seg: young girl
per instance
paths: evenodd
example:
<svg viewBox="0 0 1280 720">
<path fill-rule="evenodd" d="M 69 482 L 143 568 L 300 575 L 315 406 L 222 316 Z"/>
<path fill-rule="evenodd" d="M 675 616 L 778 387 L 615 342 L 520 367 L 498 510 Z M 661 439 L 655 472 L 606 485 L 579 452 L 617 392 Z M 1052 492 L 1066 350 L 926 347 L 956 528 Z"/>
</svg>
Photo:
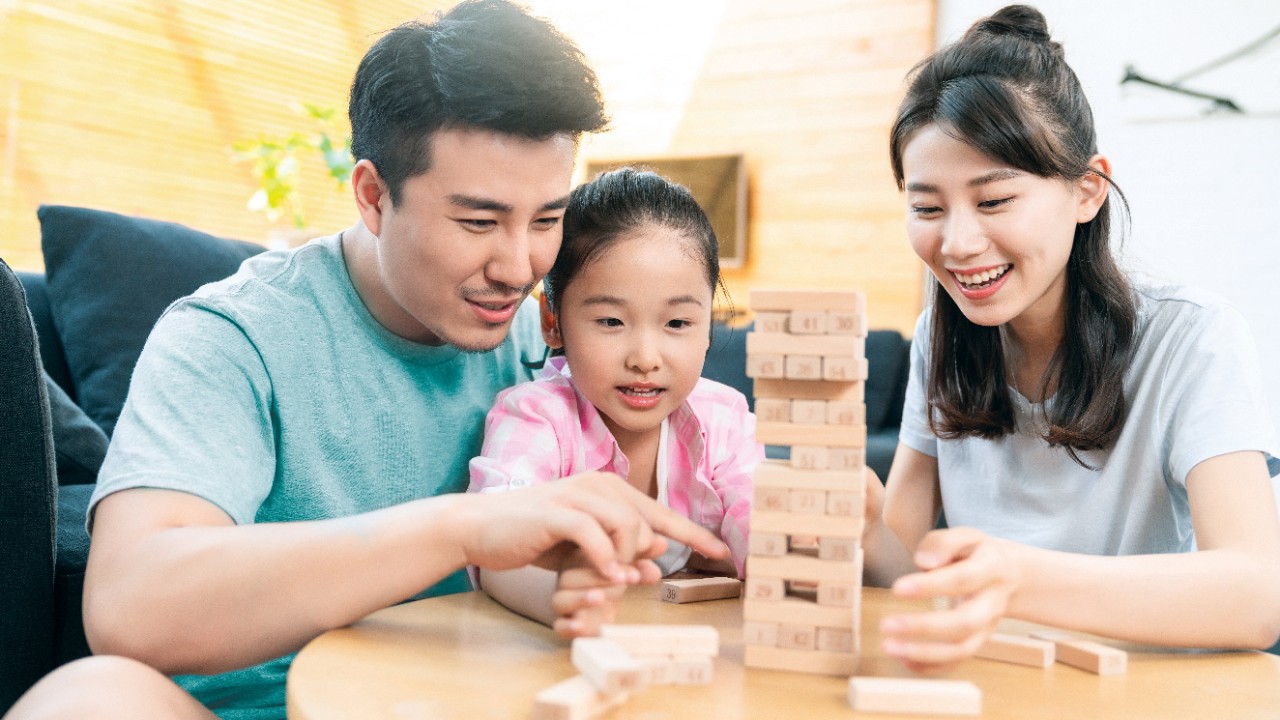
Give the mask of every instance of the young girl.
<svg viewBox="0 0 1280 720">
<path fill-rule="evenodd" d="M 891 134 L 891 160 L 899 186 L 907 192 L 909 240 L 934 275 L 932 304 L 917 324 L 901 438 L 884 493 L 873 496 L 865 542 L 869 575 L 906 597 L 950 597 L 951 610 L 884 618 L 884 649 L 918 669 L 949 664 L 972 654 L 1003 614 L 1131 641 L 1176 646 L 1266 648 L 1280 634 L 1280 528 L 1264 455 L 1276 451 L 1250 337 L 1238 311 L 1203 293 L 1184 288 L 1132 286 L 1110 255 L 1110 165 L 1097 150 L 1090 107 L 1039 11 L 1012 5 L 975 24 L 962 39 L 918 65 Z M 950 529 L 934 530 L 941 513 Z"/>
<path fill-rule="evenodd" d="M 732 565 L 718 569 L 741 577 L 745 560 L 754 468 L 764 454 L 754 435 L 755 421 L 741 392 L 700 377 L 710 340 L 712 299 L 720 283 L 716 237 L 705 215 L 687 190 L 653 173 L 626 168 L 604 174 L 572 191 L 565 216 L 563 244 L 544 285 L 543 334 L 553 353 L 541 378 L 500 393 L 489 415 L 482 455 L 472 460 L 470 492 L 500 492 L 585 471 L 609 471 L 626 478 L 633 486 L 719 535 L 732 550 Z M 551 611 L 556 578 L 548 571 L 528 568 L 504 573 L 480 571 L 480 587 L 511 609 L 553 625 L 566 636 L 593 631 L 595 622 L 607 618 L 610 607 L 597 579 L 563 572 Z M 677 543 L 670 543 L 665 554 L 655 560 L 662 576 L 694 564 L 705 569 L 710 565 Z"/>
</svg>

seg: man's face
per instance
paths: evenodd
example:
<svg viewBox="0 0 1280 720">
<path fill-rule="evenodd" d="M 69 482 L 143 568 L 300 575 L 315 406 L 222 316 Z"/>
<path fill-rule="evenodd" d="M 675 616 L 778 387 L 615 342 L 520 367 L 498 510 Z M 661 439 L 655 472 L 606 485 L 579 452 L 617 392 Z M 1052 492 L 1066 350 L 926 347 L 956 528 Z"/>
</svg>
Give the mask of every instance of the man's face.
<svg viewBox="0 0 1280 720">
<path fill-rule="evenodd" d="M 388 329 L 404 338 L 427 344 L 447 344 L 469 352 L 493 349 L 504 340 L 519 305 L 550 268 L 561 244 L 563 216 L 574 163 L 574 141 L 568 134 L 537 141 L 478 129 L 441 129 L 432 136 L 430 170 L 403 182 L 400 202 L 393 206 L 388 192 L 380 198 L 381 216 L 376 252 L 382 297 L 370 309 Z"/>
</svg>

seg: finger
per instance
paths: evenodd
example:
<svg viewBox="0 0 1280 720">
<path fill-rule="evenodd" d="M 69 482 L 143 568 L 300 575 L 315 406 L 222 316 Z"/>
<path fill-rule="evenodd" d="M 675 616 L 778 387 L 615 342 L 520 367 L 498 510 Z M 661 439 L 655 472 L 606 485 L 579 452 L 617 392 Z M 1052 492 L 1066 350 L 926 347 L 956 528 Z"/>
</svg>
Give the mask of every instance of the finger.
<svg viewBox="0 0 1280 720">
<path fill-rule="evenodd" d="M 954 562 L 970 555 L 982 541 L 987 539 L 986 534 L 972 528 L 950 528 L 928 532 L 918 545 L 913 557 L 914 562 L 923 570 L 931 570 Z"/>
<path fill-rule="evenodd" d="M 655 562 L 648 559 L 644 559 L 637 562 L 635 567 L 638 569 L 640 576 L 638 580 L 638 584 L 651 584 L 655 583 L 662 578 L 662 572 Z"/>
<path fill-rule="evenodd" d="M 583 590 L 558 590 L 552 594 L 551 605 L 553 612 L 562 617 L 568 617 L 582 610 L 604 604 L 607 600 L 604 588 L 590 588 Z"/>
<path fill-rule="evenodd" d="M 983 636 L 974 636 L 957 643 L 938 642 L 918 642 L 884 637 L 881 649 L 888 655 L 900 659 L 915 671 L 928 673 L 942 671 L 972 656 L 983 641 Z"/>
<path fill-rule="evenodd" d="M 884 637 L 913 642 L 932 642 L 955 643 L 962 642 L 976 635 L 984 636 L 992 630 L 1001 617 L 997 603 L 993 603 L 990 598 L 982 597 L 963 602 L 952 610 L 897 614 L 884 617 L 881 622 L 881 632 Z"/>
</svg>

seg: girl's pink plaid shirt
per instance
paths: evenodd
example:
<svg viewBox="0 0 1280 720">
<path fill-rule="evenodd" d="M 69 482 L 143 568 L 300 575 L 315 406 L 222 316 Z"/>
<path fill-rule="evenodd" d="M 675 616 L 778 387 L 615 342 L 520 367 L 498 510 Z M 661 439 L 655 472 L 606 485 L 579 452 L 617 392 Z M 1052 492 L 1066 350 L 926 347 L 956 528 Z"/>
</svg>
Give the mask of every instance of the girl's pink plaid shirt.
<svg viewBox="0 0 1280 720">
<path fill-rule="evenodd" d="M 590 471 L 606 471 L 627 477 L 629 464 L 595 407 L 576 391 L 563 356 L 550 359 L 540 379 L 500 392 L 487 418 L 483 450 L 470 464 L 470 492 L 500 492 Z M 671 508 L 718 535 L 730 547 L 738 576 L 742 578 L 748 547 L 749 518 L 753 494 L 752 473 L 765 454 L 755 437 L 756 420 L 741 392 L 703 377 L 686 401 L 668 417 L 668 503 Z"/>
</svg>

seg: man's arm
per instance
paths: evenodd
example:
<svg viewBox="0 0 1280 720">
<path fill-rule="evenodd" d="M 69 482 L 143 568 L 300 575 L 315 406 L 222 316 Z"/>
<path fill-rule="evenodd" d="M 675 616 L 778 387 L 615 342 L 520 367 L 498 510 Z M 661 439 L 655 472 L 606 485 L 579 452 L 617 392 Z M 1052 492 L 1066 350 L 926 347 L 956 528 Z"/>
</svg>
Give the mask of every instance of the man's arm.
<svg viewBox="0 0 1280 720">
<path fill-rule="evenodd" d="M 661 550 L 656 533 L 674 538 L 711 557 L 726 557 L 729 551 L 715 536 L 640 494 L 615 475 L 588 474 L 499 495 L 444 495 L 342 519 L 237 526 L 213 504 L 182 492 L 134 488 L 108 496 L 97 506 L 84 597 L 86 633 L 95 652 L 119 654 L 141 660 L 167 673 L 213 673 L 255 664 L 296 650 L 324 630 L 346 625 L 373 611 L 405 599 L 467 564 L 494 569 L 513 569 L 532 563 L 555 569 L 576 548 L 599 573 L 622 584 L 640 579 L 637 561 Z"/>
</svg>

